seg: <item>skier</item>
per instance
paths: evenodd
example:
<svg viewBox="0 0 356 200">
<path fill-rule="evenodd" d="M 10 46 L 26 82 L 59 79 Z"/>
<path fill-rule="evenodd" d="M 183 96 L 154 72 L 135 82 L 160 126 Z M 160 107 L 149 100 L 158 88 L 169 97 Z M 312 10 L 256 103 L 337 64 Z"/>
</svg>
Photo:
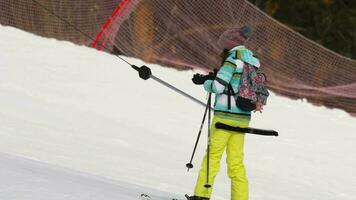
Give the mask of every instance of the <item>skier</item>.
<svg viewBox="0 0 356 200">
<path fill-rule="evenodd" d="M 243 163 L 244 134 L 222 129 L 217 129 L 214 125 L 218 122 L 232 126 L 248 127 L 251 117 L 251 111 L 258 111 L 262 113 L 263 107 L 266 103 L 267 98 L 269 94 L 264 85 L 264 82 L 266 78 L 259 68 L 260 64 L 259 59 L 248 49 L 244 45 L 251 34 L 251 28 L 246 26 L 227 29 L 219 38 L 218 44 L 223 50 L 222 56 L 223 60 L 221 67 L 216 74 L 212 73 L 207 75 L 195 74 L 192 79 L 195 84 L 204 84 L 204 89 L 210 93 L 215 93 L 215 98 L 214 115 L 210 131 L 210 151 L 209 156 L 205 155 L 201 167 L 194 192 L 194 196 L 187 196 L 187 200 L 209 200 L 212 192 L 212 187 L 216 176 L 219 170 L 220 162 L 222 155 L 226 148 L 228 172 L 231 182 L 231 200 L 248 200 L 249 193 L 248 182 L 245 167 Z M 207 169 L 207 162 L 209 162 L 209 169 Z"/>
</svg>

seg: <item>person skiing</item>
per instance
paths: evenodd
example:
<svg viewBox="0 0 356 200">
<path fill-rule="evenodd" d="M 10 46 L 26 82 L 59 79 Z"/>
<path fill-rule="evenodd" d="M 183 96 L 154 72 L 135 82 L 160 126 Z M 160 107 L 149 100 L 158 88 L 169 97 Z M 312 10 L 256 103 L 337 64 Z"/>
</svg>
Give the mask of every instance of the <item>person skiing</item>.
<svg viewBox="0 0 356 200">
<path fill-rule="evenodd" d="M 231 200 L 248 200 L 249 190 L 245 167 L 243 163 L 244 153 L 244 134 L 222 129 L 215 128 L 215 124 L 219 122 L 231 126 L 248 127 L 251 117 L 251 111 L 257 111 L 261 112 L 269 94 L 264 84 L 266 79 L 265 75 L 261 72 L 259 59 L 252 54 L 254 53 L 243 45 L 251 35 L 251 28 L 248 26 L 229 28 L 219 37 L 218 44 L 223 50 L 222 56 L 223 58 L 222 64 L 217 73 L 210 73 L 207 75 L 195 74 L 191 80 L 196 84 L 203 84 L 206 91 L 215 94 L 214 114 L 210 131 L 210 147 L 209 156 L 205 155 L 201 165 L 194 192 L 194 196 L 187 196 L 187 200 L 209 200 L 211 196 L 214 180 L 219 170 L 221 157 L 226 148 L 227 159 L 228 175 L 231 180 Z M 207 162 L 209 162 L 209 169 L 207 169 Z"/>
</svg>

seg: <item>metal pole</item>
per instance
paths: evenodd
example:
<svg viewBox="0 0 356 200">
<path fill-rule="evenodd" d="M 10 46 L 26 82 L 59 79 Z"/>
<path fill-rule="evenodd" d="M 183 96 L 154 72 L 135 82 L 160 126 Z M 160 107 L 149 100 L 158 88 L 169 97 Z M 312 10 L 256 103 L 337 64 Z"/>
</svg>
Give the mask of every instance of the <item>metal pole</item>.
<svg viewBox="0 0 356 200">
<path fill-rule="evenodd" d="M 194 97 L 177 88 L 170 84 L 158 78 L 153 75 L 152 75 L 149 77 L 156 81 L 175 91 L 184 96 L 201 105 L 205 107 L 206 105 L 206 104 Z"/>
<path fill-rule="evenodd" d="M 210 130 L 211 110 L 211 93 L 209 93 L 208 106 L 209 110 L 208 111 L 208 133 L 207 150 L 207 171 L 206 184 L 204 186 L 205 188 L 209 188 L 212 186 L 209 183 L 209 179 L 210 163 L 210 144 L 211 140 L 210 135 L 211 134 Z"/>
<path fill-rule="evenodd" d="M 193 168 L 193 164 L 192 163 L 196 150 L 201 134 L 204 124 L 206 117 L 207 111 L 208 113 L 209 103 L 210 99 L 208 99 L 208 102 L 207 102 L 203 117 L 198 134 L 195 144 L 191 158 L 189 163 L 186 164 L 186 166 L 188 169 L 189 172 L 189 169 Z"/>
</svg>

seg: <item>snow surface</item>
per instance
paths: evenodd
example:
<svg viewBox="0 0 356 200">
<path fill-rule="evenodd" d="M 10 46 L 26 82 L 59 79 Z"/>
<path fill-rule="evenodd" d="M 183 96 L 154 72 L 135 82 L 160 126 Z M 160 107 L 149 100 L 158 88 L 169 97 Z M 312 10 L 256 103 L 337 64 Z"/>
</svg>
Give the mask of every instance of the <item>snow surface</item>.
<svg viewBox="0 0 356 200">
<path fill-rule="evenodd" d="M 203 114 L 204 108 L 197 104 L 152 80 L 145 81 L 138 78 L 137 73 L 129 66 L 116 57 L 96 50 L 66 42 L 43 38 L 9 27 L 0 26 L 0 97 L 0 170 L 0 200 L 74 199 L 78 200 L 91 199 L 85 194 L 93 194 L 93 199 L 100 200 L 123 199 L 137 199 L 139 194 L 146 190 L 158 196 L 181 196 L 185 193 L 192 194 L 197 175 L 206 144 L 206 132 L 200 143 L 194 162 L 195 168 L 187 173 L 185 165 L 189 160 Z M 263 114 L 254 114 L 251 127 L 274 129 L 279 131 L 280 137 L 246 136 L 245 161 L 250 184 L 250 200 L 298 200 L 302 199 L 317 200 L 350 200 L 356 197 L 356 119 L 341 110 L 316 107 L 302 100 L 291 100 L 272 94 Z M 201 87 L 193 85 L 190 80 L 194 71 L 180 71 L 149 64 L 154 75 L 206 102 L 206 95 Z M 217 178 L 212 199 L 217 200 L 230 199 L 230 183 L 226 173 L 226 164 L 222 161 L 221 171 Z M 138 59 L 126 58 L 132 63 L 139 66 L 145 64 Z"/>
<path fill-rule="evenodd" d="M 11 155 L 0 153 L 0 163 L 1 161 L 0 176 L 3 179 L 0 182 L 1 191 L 0 195 L 1 199 L 17 199 L 56 200 L 73 200 L 84 199 L 88 200 L 107 199 L 111 200 L 116 199 L 136 200 L 140 198 L 140 194 L 137 194 L 138 191 L 144 191 L 149 194 L 151 198 L 156 198 L 158 199 L 170 196 L 170 194 L 144 187 L 127 183 L 125 182 L 116 181 L 80 172 L 27 159 Z M 151 193 L 157 195 L 155 196 L 151 195 Z"/>
</svg>

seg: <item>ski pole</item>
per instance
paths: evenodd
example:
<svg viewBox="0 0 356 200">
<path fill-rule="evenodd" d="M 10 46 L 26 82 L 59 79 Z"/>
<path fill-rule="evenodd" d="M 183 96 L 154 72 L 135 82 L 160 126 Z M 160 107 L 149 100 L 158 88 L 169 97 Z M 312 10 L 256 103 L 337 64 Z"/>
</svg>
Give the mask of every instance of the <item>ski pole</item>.
<svg viewBox="0 0 356 200">
<path fill-rule="evenodd" d="M 210 124 L 211 116 L 211 94 L 209 91 L 208 104 L 208 134 L 207 151 L 207 177 L 206 184 L 204 186 L 205 188 L 209 188 L 212 186 L 209 183 L 209 179 L 210 163 L 210 144 L 211 140 L 210 135 L 210 126 L 211 122 Z"/>
<path fill-rule="evenodd" d="M 192 162 L 195 155 L 196 150 L 201 134 L 205 121 L 207 112 L 209 107 L 209 98 L 208 101 L 206 105 L 202 121 L 198 134 L 195 144 L 191 157 L 190 162 L 186 164 L 186 167 L 188 168 L 188 172 L 192 167 L 193 169 L 193 165 Z"/>
</svg>

